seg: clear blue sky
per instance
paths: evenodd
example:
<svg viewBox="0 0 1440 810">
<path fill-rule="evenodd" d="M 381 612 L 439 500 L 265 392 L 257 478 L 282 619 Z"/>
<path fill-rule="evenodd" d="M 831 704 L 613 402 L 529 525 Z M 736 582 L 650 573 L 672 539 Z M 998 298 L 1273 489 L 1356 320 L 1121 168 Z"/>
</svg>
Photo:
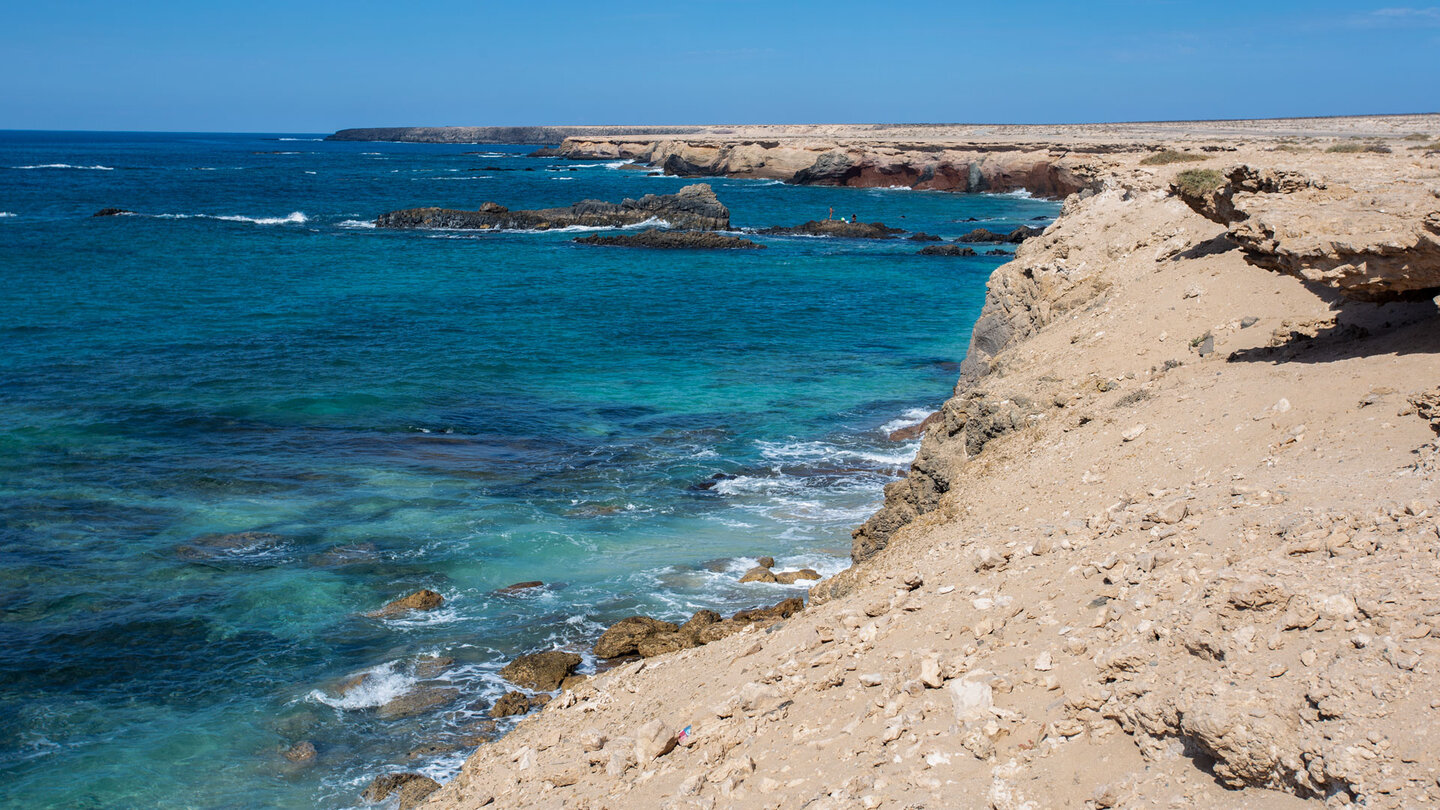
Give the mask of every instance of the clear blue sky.
<svg viewBox="0 0 1440 810">
<path fill-rule="evenodd" d="M 899 3 L 639 0 L 607 2 L 376 2 L 149 0 L 0 0 L 0 128 L 325 132 L 349 126 L 471 124 L 849 122 L 1070 122 L 1440 111 L 1440 7 L 1328 0 L 1257 2 L 973 2 L 917 0 Z"/>
</svg>

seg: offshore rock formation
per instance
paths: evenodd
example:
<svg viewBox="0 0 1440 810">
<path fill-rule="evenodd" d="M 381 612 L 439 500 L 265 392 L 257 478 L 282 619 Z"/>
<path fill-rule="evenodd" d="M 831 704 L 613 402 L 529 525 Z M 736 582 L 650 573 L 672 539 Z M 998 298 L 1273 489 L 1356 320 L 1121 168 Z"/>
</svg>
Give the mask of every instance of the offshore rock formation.
<svg viewBox="0 0 1440 810">
<path fill-rule="evenodd" d="M 820 140 L 754 141 L 721 141 L 679 139 L 638 140 L 574 137 L 566 139 L 557 151 L 560 156 L 578 159 L 633 159 L 657 166 L 676 176 L 725 176 L 774 179 L 801 185 L 887 187 L 974 192 L 1026 191 L 1040 196 L 1059 197 L 1096 185 L 1096 168 L 1086 157 L 1025 144 L 968 148 L 956 148 L 926 143 L 898 144 L 844 143 Z"/>
<path fill-rule="evenodd" d="M 677 231 L 654 229 L 648 229 L 638 234 L 604 235 L 591 235 L 574 239 L 575 243 L 589 245 L 659 249 L 764 249 L 764 246 L 742 237 L 710 231 Z"/>
<path fill-rule="evenodd" d="M 768 235 L 784 235 L 825 236 L 851 238 L 888 239 L 904 232 L 903 229 L 890 227 L 878 222 L 870 223 L 851 222 L 843 219 L 832 219 L 828 220 L 814 220 L 795 226 L 777 226 L 764 229 L 759 232 Z"/>
<path fill-rule="evenodd" d="M 1338 184 L 1327 183 L 1296 171 L 1279 171 L 1240 165 L 1220 171 L 1183 172 L 1171 188 L 1194 211 L 1227 228 L 1228 237 L 1241 247 L 1251 264 L 1298 277 L 1313 286 L 1337 291 L 1353 300 L 1374 302 L 1430 299 L 1440 294 L 1440 189 L 1401 183 L 1363 192 Z"/>
<path fill-rule="evenodd" d="M 611 228 L 633 226 L 656 220 L 677 228 L 705 230 L 723 230 L 729 227 L 729 210 L 717 198 L 708 183 L 682 187 L 677 193 L 669 195 L 648 194 L 638 200 L 626 199 L 619 203 L 585 200 L 565 208 L 514 211 L 492 202 L 485 203 L 476 211 L 434 208 L 409 209 L 381 214 L 376 221 L 377 228 L 430 228 L 484 230 L 545 230 L 577 226 Z"/>
</svg>

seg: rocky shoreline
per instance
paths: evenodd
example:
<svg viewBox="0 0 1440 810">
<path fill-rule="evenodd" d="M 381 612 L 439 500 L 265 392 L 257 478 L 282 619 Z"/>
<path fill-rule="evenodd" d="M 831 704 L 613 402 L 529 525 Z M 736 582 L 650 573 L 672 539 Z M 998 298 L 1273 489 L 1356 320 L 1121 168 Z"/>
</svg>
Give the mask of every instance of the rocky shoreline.
<svg viewBox="0 0 1440 810">
<path fill-rule="evenodd" d="M 1403 807 L 1440 799 L 1428 730 L 1440 716 L 1440 637 L 1433 600 L 1440 591 L 1440 443 L 1434 371 L 1440 348 L 1434 302 L 1370 304 L 1375 296 L 1415 300 L 1434 290 L 1428 224 L 1440 209 L 1440 155 L 1396 142 L 1389 152 L 1328 151 L 1326 140 L 1298 143 L 1256 136 L 1244 144 L 1178 138 L 1164 145 L 1202 157 L 1182 168 L 1214 172 L 1231 186 L 1187 183 L 1178 167 L 1140 164 L 1155 148 L 1088 157 L 1090 184 L 1067 200 L 1062 217 L 994 273 L 954 397 L 927 424 L 909 476 L 887 487 L 884 507 L 855 533 L 852 568 L 813 587 L 806 609 L 763 628 L 753 623 L 701 646 L 683 647 L 681 632 L 642 621 L 656 653 L 565 689 L 503 739 L 477 748 L 458 777 L 429 796 L 427 807 L 769 807 L 1062 806 Z M 1195 212 L 1185 188 L 1228 200 L 1247 217 L 1222 224 Z M 1350 228 L 1358 213 L 1381 218 L 1379 228 Z M 1289 179 L 1247 186 L 1249 177 Z"/>
</svg>

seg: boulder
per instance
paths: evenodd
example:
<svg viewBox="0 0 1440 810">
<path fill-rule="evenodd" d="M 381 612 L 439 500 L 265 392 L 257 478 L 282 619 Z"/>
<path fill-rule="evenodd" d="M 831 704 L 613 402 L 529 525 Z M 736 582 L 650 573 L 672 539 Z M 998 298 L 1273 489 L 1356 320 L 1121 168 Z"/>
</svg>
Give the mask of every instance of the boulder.
<svg viewBox="0 0 1440 810">
<path fill-rule="evenodd" d="M 709 644 L 727 637 L 744 629 L 749 623 L 732 620 L 724 620 L 712 623 L 700 628 L 695 638 L 699 644 Z"/>
<path fill-rule="evenodd" d="M 699 635 L 703 629 L 718 622 L 722 621 L 721 615 L 712 610 L 701 609 L 695 612 L 690 619 L 680 626 L 678 633 L 691 637 L 699 644 Z"/>
<path fill-rule="evenodd" d="M 377 227 L 402 229 L 433 228 L 472 230 L 516 229 L 541 230 L 578 226 L 609 228 L 632 226 L 652 220 L 662 220 L 674 228 L 704 230 L 724 230 L 729 228 L 729 210 L 718 200 L 709 184 L 695 184 L 683 188 L 671 195 L 646 195 L 638 200 L 628 198 L 616 203 L 593 200 L 585 200 L 564 208 L 513 211 L 493 203 L 487 203 L 474 211 L 430 207 L 403 210 L 381 214 L 376 221 Z"/>
<path fill-rule="evenodd" d="M 529 711 L 531 706 L 529 697 L 519 691 L 509 691 L 496 701 L 489 711 L 489 716 L 496 719 L 523 714 Z"/>
<path fill-rule="evenodd" d="M 412 610 L 425 611 L 432 610 L 441 606 L 445 600 L 439 593 L 426 589 L 422 589 L 388 603 L 383 607 L 375 611 L 369 612 L 368 616 L 379 618 L 395 616 Z"/>
<path fill-rule="evenodd" d="M 923 232 L 918 232 L 907 238 L 911 241 L 924 242 L 938 242 L 943 241 L 942 237 L 926 233 L 922 231 Z"/>
<path fill-rule="evenodd" d="M 91 217 L 106 217 L 133 214 L 134 212 L 129 210 L 115 207 L 105 207 L 95 212 Z"/>
<path fill-rule="evenodd" d="M 394 773 L 376 777 L 361 795 L 362 801 L 373 804 L 385 801 L 393 794 L 398 794 L 400 810 L 409 810 L 420 805 L 425 798 L 440 788 L 440 784 L 431 778 L 415 773 Z"/>
<path fill-rule="evenodd" d="M 645 658 L 653 657 L 683 649 L 691 648 L 699 645 L 695 635 L 675 632 L 652 635 L 640 640 L 637 645 L 637 653 Z"/>
<path fill-rule="evenodd" d="M 788 585 L 803 580 L 817 580 L 821 579 L 821 575 L 813 569 L 807 568 L 794 571 L 779 572 L 774 575 L 776 583 Z"/>
<path fill-rule="evenodd" d="M 762 556 L 757 559 L 757 565 L 768 569 L 774 567 L 775 561 L 773 557 L 769 556 Z"/>
<path fill-rule="evenodd" d="M 416 658 L 413 663 L 413 673 L 417 678 L 424 679 L 436 678 L 454 665 L 455 659 L 451 657 L 429 655 Z"/>
<path fill-rule="evenodd" d="M 679 629 L 675 624 L 641 616 L 633 616 L 621 620 L 607 629 L 596 643 L 594 650 L 596 656 L 602 658 L 612 658 L 635 653 L 641 640 L 650 636 L 662 633 L 673 633 Z"/>
<path fill-rule="evenodd" d="M 738 582 L 742 583 L 757 582 L 772 583 L 776 582 L 776 576 L 769 568 L 761 566 L 755 566 L 744 573 Z"/>
<path fill-rule="evenodd" d="M 542 581 L 527 581 L 512 584 L 498 589 L 494 592 L 498 595 L 508 596 L 539 588 L 543 588 L 545 583 Z"/>
<path fill-rule="evenodd" d="M 537 691 L 552 691 L 559 688 L 561 682 L 584 660 L 577 654 L 555 650 L 551 651 L 522 655 L 499 671 L 501 677 L 521 687 Z"/>
<path fill-rule="evenodd" d="M 739 611 L 732 618 L 733 622 L 767 624 L 786 619 L 804 609 L 804 601 L 798 597 L 793 597 L 782 601 L 772 606 Z"/>
<path fill-rule="evenodd" d="M 709 231 L 677 231 L 654 229 L 648 229 L 638 234 L 608 235 L 591 235 L 574 239 L 579 244 L 602 246 L 662 249 L 763 249 L 766 247 L 741 237 Z"/>
</svg>

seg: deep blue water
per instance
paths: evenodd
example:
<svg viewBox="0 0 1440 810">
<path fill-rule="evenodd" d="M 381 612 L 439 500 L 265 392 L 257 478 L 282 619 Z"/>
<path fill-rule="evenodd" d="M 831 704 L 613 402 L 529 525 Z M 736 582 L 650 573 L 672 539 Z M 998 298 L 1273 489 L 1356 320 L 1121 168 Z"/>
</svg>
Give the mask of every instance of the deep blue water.
<svg viewBox="0 0 1440 810">
<path fill-rule="evenodd" d="M 530 147 L 325 143 L 310 136 L 0 133 L 0 698 L 0 805 L 33 807 L 346 807 L 374 773 L 403 767 L 447 777 L 467 752 L 407 759 L 420 743 L 456 743 L 504 688 L 494 673 L 515 654 L 557 646 L 583 650 L 605 624 L 638 611 L 678 619 L 703 606 L 727 611 L 775 601 L 804 589 L 733 581 L 758 554 L 831 573 L 845 566 L 850 529 L 864 519 L 915 450 L 886 436 L 939 404 L 951 387 L 996 257 L 922 258 L 915 242 L 759 237 L 767 251 L 654 252 L 573 245 L 573 234 L 390 232 L 364 227 L 379 212 L 418 205 L 535 207 L 674 191 L 688 182 L 618 167 L 523 157 Z M 771 182 L 713 179 L 738 228 L 793 224 L 836 212 L 954 238 L 979 224 L 997 230 L 1055 214 L 1056 204 L 1010 196 L 788 187 Z M 386 719 L 375 706 L 414 685 L 410 662 L 427 653 L 456 659 L 439 678 L 462 693 L 419 717 Z M 436 613 L 382 621 L 361 615 L 420 586 L 441 591 L 448 603 Z M 297 740 L 313 740 L 320 753 L 312 767 L 292 767 L 278 753 Z M 236 549 L 207 547 L 206 535 L 240 532 L 272 535 Z M 496 587 L 537 578 L 551 587 L 516 598 L 494 594 Z M 331 691 L 341 678 L 371 670 L 367 687 L 338 700 Z M 718 473 L 738 475 L 707 491 L 692 486 Z M 106 205 L 138 215 L 92 219 Z"/>
</svg>

